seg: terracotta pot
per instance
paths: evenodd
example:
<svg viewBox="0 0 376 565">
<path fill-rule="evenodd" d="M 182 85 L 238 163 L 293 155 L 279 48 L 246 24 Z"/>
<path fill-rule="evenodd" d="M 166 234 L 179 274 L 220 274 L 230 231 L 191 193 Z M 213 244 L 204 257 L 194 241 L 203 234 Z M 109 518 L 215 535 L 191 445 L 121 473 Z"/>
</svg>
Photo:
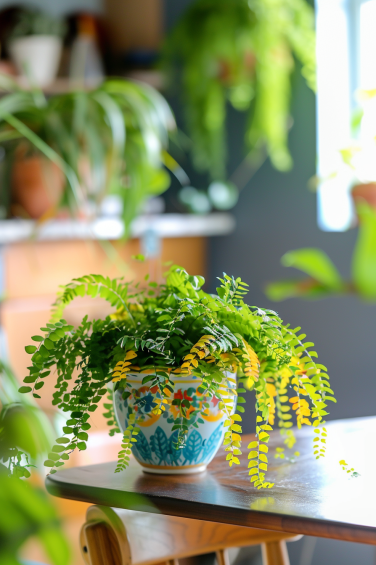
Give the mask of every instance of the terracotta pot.
<svg viewBox="0 0 376 565">
<path fill-rule="evenodd" d="M 359 202 L 364 201 L 373 208 L 376 209 L 376 182 L 369 182 L 371 183 L 358 184 L 353 187 L 351 193 L 355 206 Z"/>
<path fill-rule="evenodd" d="M 15 161 L 12 171 L 12 199 L 17 211 L 21 209 L 22 215 L 34 219 L 38 219 L 50 212 L 54 213 L 62 197 L 65 182 L 64 175 L 57 165 L 38 156 L 33 157 L 23 158 Z"/>
<path fill-rule="evenodd" d="M 223 441 L 225 430 L 223 425 L 226 418 L 225 414 L 219 409 L 218 399 L 214 397 L 204 399 L 209 402 L 210 407 L 202 416 L 203 423 L 199 424 L 198 428 L 191 427 L 188 435 L 186 444 L 183 449 L 176 449 L 178 432 L 173 430 L 174 420 L 177 416 L 176 407 L 172 405 L 160 415 L 153 415 L 152 410 L 157 406 L 153 403 L 149 385 L 142 385 L 142 380 L 147 373 L 128 374 L 127 381 L 131 386 L 131 394 L 125 401 L 122 397 L 122 390 L 118 389 L 114 395 L 114 409 L 120 429 L 123 433 L 129 424 L 129 408 L 138 412 L 137 425 L 140 430 L 137 436 L 137 442 L 133 444 L 132 452 L 135 458 L 141 465 L 145 472 L 160 474 L 189 474 L 204 471 L 217 452 Z M 182 398 L 187 394 L 193 401 L 193 405 L 198 407 L 203 399 L 198 390 L 202 380 L 192 375 L 183 376 L 175 375 L 171 377 L 174 384 L 174 398 Z M 234 413 L 236 406 L 235 399 L 231 407 Z M 236 378 L 234 373 L 227 373 L 228 377 Z M 229 386 L 233 388 L 234 384 L 229 381 Z"/>
</svg>

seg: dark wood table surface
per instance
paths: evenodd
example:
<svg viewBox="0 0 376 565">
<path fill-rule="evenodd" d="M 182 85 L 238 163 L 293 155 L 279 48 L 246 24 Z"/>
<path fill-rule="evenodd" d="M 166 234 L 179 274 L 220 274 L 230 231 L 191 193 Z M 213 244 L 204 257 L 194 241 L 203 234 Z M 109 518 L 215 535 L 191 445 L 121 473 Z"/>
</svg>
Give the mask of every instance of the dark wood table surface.
<svg viewBox="0 0 376 565">
<path fill-rule="evenodd" d="M 269 469 L 267 479 L 276 483 L 272 489 L 258 490 L 249 483 L 247 449 L 243 450 L 240 466 L 230 469 L 225 460 L 225 452 L 221 449 L 205 472 L 193 475 L 154 475 L 144 473 L 134 460 L 125 472 L 114 474 L 115 462 L 62 470 L 46 478 L 47 491 L 56 496 L 103 505 L 219 522 L 364 543 L 376 544 L 376 417 L 335 421 L 328 424 L 327 456 L 317 461 L 313 454 L 313 429 L 306 428 L 296 432 L 297 442 L 293 449 L 301 453 L 294 464 L 274 457 L 276 447 L 283 447 L 283 439 L 278 432 L 273 432 L 269 444 Z M 338 464 L 342 458 L 361 475 L 351 479 Z M 244 447 L 251 440 L 253 436 L 244 436 Z"/>
</svg>

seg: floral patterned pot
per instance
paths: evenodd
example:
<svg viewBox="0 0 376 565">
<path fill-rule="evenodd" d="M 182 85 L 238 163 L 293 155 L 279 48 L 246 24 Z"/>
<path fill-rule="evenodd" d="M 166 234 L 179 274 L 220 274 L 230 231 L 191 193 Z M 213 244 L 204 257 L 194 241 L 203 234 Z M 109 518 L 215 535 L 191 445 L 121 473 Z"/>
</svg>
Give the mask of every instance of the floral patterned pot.
<svg viewBox="0 0 376 565">
<path fill-rule="evenodd" d="M 199 423 L 198 428 L 190 427 L 185 447 L 181 449 L 173 448 L 177 441 L 178 431 L 172 431 L 173 421 L 176 416 L 176 407 L 172 406 L 160 415 L 153 415 L 152 411 L 155 406 L 148 385 L 142 385 L 142 380 L 145 374 L 128 374 L 126 381 L 132 385 L 131 397 L 123 401 L 121 390 L 117 390 L 114 396 L 114 408 L 120 429 L 123 433 L 128 424 L 128 405 L 134 405 L 136 399 L 143 398 L 145 402 L 137 419 L 137 425 L 141 430 L 137 436 L 137 440 L 132 449 L 134 457 L 142 466 L 145 472 L 164 474 L 188 474 L 204 471 L 215 455 L 223 441 L 225 414 L 219 410 L 219 402 L 217 398 L 206 399 L 210 404 L 210 408 L 202 417 L 204 423 Z M 187 397 L 193 400 L 193 406 L 199 407 L 203 399 L 202 395 L 197 390 L 202 380 L 192 375 L 184 376 L 177 375 L 171 377 L 175 385 L 174 398 L 181 398 Z M 228 384 L 233 388 L 235 384 L 229 380 Z M 232 413 L 236 407 L 236 401 L 233 402 Z M 233 373 L 228 373 L 228 377 L 235 377 Z"/>
</svg>

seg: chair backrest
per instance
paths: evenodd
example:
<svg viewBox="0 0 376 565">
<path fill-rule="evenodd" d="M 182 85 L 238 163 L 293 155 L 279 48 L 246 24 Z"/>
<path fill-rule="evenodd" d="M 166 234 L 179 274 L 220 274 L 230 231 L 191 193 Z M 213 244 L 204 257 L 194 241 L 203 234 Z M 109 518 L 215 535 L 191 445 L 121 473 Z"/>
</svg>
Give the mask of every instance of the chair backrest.
<svg viewBox="0 0 376 565">
<path fill-rule="evenodd" d="M 228 565 L 227 548 L 247 546 L 280 541 L 293 538 L 292 534 L 189 519 L 184 518 L 97 506 L 91 506 L 87 512 L 87 520 L 82 529 L 80 538 L 83 555 L 87 565 L 157 565 L 163 563 L 172 563 L 181 558 L 213 552 L 217 553 L 218 565 Z"/>
</svg>

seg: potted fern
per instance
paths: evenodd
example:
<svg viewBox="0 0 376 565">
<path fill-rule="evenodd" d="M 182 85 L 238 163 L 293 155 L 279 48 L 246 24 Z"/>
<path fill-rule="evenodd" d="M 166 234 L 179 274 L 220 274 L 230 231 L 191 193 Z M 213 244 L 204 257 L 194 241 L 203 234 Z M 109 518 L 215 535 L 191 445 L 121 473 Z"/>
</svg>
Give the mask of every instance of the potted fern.
<svg viewBox="0 0 376 565">
<path fill-rule="evenodd" d="M 32 393 L 37 399 L 46 379 L 57 378 L 52 403 L 69 416 L 62 437 L 58 438 L 45 463 L 54 474 L 75 448 L 85 449 L 90 427 L 90 414 L 96 410 L 103 396 L 109 394 L 109 401 L 105 406 L 111 435 L 121 430 L 123 438 L 116 472 L 126 469 L 132 453 L 147 472 L 188 473 L 204 470 L 223 441 L 229 466 L 238 464 L 241 451 L 241 414 L 245 411 L 243 394 L 248 390 L 255 390 L 257 437 L 249 445 L 249 474 L 255 487 L 264 488 L 273 486 L 265 477 L 268 461 L 268 442 L 276 417 L 283 432 L 291 436 L 294 416 L 298 426 L 314 424 L 316 437 L 314 442 L 316 459 L 324 456 L 326 431 L 323 425 L 328 399 L 334 401 L 325 368 L 313 360 L 312 344 L 303 342 L 305 336 L 285 325 L 275 312 L 248 306 L 243 299 L 247 284 L 225 274 L 215 295 L 202 291 L 203 277 L 190 275 L 184 270 L 175 266 L 170 268 L 164 284 L 158 285 L 147 280 L 134 284 L 119 279 L 111 280 L 100 275 L 88 275 L 74 280 L 64 287 L 55 304 L 51 322 L 41 329 L 42 335 L 32 336 L 35 344 L 25 347 L 31 358 L 30 372 L 19 392 Z M 64 309 L 75 296 L 101 296 L 113 306 L 114 312 L 108 317 L 91 322 L 85 317 L 76 329 L 62 318 Z"/>
</svg>

